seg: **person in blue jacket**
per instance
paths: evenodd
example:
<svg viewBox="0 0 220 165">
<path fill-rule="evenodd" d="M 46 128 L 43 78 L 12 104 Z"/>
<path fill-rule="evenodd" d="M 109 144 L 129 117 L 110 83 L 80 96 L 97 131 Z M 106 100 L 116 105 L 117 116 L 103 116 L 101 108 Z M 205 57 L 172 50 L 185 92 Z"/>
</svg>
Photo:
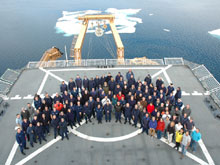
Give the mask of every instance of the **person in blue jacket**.
<svg viewBox="0 0 220 165">
<path fill-rule="evenodd" d="M 152 137 L 154 137 L 157 125 L 157 120 L 156 122 L 155 117 L 152 117 L 152 118 L 149 123 L 150 135 Z"/>
<path fill-rule="evenodd" d="M 26 141 L 24 132 L 20 129 L 22 128 L 18 128 L 17 131 L 16 136 L 16 140 L 19 145 L 21 153 L 24 155 L 26 155 L 23 150 L 25 149 L 29 149 L 30 148 L 26 147 Z"/>
<path fill-rule="evenodd" d="M 78 124 L 81 125 L 80 123 L 82 118 L 83 113 L 83 109 L 80 103 L 80 101 L 78 101 L 76 107 L 75 105 L 76 116 Z"/>
<path fill-rule="evenodd" d="M 191 139 L 190 147 L 194 153 L 196 150 L 198 141 L 201 139 L 201 134 L 199 129 L 198 128 L 192 132 Z"/>
<path fill-rule="evenodd" d="M 88 119 L 90 123 L 91 121 L 91 116 L 92 110 L 89 105 L 88 102 L 89 101 L 86 101 L 84 106 L 83 107 L 83 114 L 85 118 L 86 122 L 87 125 L 88 121 Z"/>
<path fill-rule="evenodd" d="M 98 104 L 98 106 L 96 108 L 96 112 L 97 116 L 98 124 L 101 123 L 102 123 L 103 111 L 103 110 L 100 104 Z"/>
<path fill-rule="evenodd" d="M 138 115 L 139 117 L 140 109 L 139 111 L 138 106 L 139 105 L 135 104 L 134 109 L 132 111 L 132 118 L 134 122 L 133 126 L 137 127 Z"/>
<path fill-rule="evenodd" d="M 125 110 L 125 120 L 124 124 L 128 123 L 127 122 L 128 119 L 129 124 L 131 124 L 131 120 L 132 108 L 129 103 L 126 103 Z"/>
<path fill-rule="evenodd" d="M 109 122 L 107 121 L 111 122 L 111 118 L 112 106 L 108 100 L 104 107 L 105 117 L 106 122 Z"/>
<path fill-rule="evenodd" d="M 148 134 L 149 124 L 150 118 L 148 113 L 146 113 L 142 120 L 143 129 L 142 133 L 146 132 L 147 136 Z"/>
</svg>

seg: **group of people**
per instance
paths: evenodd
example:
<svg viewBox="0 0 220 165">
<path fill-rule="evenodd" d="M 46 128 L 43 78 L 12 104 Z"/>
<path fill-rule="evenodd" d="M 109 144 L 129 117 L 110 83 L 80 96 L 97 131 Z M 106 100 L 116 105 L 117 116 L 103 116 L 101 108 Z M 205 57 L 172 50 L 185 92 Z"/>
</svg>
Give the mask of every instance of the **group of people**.
<svg viewBox="0 0 220 165">
<path fill-rule="evenodd" d="M 158 139 L 164 136 L 167 140 L 167 143 L 175 142 L 175 147 L 178 151 L 181 144 L 182 149 L 181 158 L 183 158 L 186 153 L 187 148 L 191 147 L 193 152 L 196 151 L 197 142 L 201 139 L 201 135 L 199 129 L 195 129 L 195 126 L 192 117 L 190 117 L 191 113 L 190 105 L 184 106 L 181 99 L 181 88 L 179 87 L 175 88 L 171 82 L 166 88 L 163 81 L 159 76 L 154 85 L 152 82 L 152 77 L 148 74 L 143 81 L 135 79 L 135 75 L 130 69 L 124 77 L 120 72 L 114 77 L 109 73 L 105 75 L 93 77 L 89 79 L 85 75 L 83 80 L 78 74 L 74 80 L 71 78 L 67 84 L 63 81 L 60 86 L 60 94 L 56 92 L 56 96 L 53 99 L 47 92 L 43 99 L 39 95 L 35 95 L 34 100 L 34 107 L 29 103 L 27 104 L 27 108 L 22 108 L 21 114 L 17 114 L 16 121 L 18 127 L 16 137 L 17 141 L 19 144 L 22 154 L 25 154 L 23 149 L 27 149 L 26 144 L 26 137 L 30 142 L 31 147 L 38 138 L 40 144 L 42 139 L 46 141 L 46 137 L 50 132 L 50 127 L 53 127 L 54 138 L 56 138 L 58 133 L 64 140 L 64 135 L 69 140 L 67 127 L 68 125 L 72 128 L 77 125 L 81 125 L 83 118 L 87 124 L 93 118 L 97 118 L 98 124 L 102 124 L 104 116 L 105 122 L 111 122 L 113 113 L 115 116 L 115 122 L 123 123 L 122 122 L 121 118 L 124 117 L 124 124 L 128 123 L 133 125 L 135 127 L 140 126 L 145 134 L 149 135 L 153 138 L 156 134 Z"/>
</svg>

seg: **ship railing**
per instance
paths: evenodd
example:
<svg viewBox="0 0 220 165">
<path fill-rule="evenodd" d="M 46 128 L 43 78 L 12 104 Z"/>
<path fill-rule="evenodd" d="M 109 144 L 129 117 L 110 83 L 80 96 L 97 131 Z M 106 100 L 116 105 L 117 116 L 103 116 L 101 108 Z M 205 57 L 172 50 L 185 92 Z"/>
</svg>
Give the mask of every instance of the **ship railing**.
<svg viewBox="0 0 220 165">
<path fill-rule="evenodd" d="M 183 58 L 175 57 L 171 58 L 164 58 L 165 65 L 184 65 L 184 61 Z"/>
<path fill-rule="evenodd" d="M 85 60 L 86 62 L 86 66 L 105 66 L 106 64 L 106 60 L 104 59 L 89 59 Z"/>
</svg>

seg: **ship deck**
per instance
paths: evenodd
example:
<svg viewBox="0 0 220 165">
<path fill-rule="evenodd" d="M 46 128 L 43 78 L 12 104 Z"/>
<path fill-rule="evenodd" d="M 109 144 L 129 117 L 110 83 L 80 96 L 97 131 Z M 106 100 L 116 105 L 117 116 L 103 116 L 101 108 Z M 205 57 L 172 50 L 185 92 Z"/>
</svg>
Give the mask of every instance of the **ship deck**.
<svg viewBox="0 0 220 165">
<path fill-rule="evenodd" d="M 6 99 L 10 106 L 6 110 L 4 116 L 0 118 L 0 130 L 1 134 L 0 139 L 0 164 L 82 164 L 103 164 L 170 164 L 218 164 L 220 160 L 219 154 L 220 150 L 219 136 L 220 138 L 220 121 L 214 118 L 207 104 L 204 100 L 209 96 L 192 72 L 187 66 L 170 66 L 138 66 L 106 68 L 93 68 L 85 67 L 34 69 L 30 69 L 24 70 L 12 88 Z M 43 94 L 47 92 L 52 95 L 59 91 L 59 86 L 62 80 L 69 82 L 69 78 L 73 77 L 75 78 L 78 73 L 82 78 L 85 74 L 89 78 L 93 76 L 110 73 L 115 76 L 119 70 L 124 76 L 128 69 L 132 69 L 136 79 L 140 78 L 142 81 L 147 74 L 151 74 L 154 84 L 158 76 L 162 77 L 166 86 L 172 81 L 176 87 L 181 86 L 183 93 L 182 100 L 185 105 L 190 104 L 192 111 L 192 116 L 197 127 L 201 129 L 202 140 L 199 144 L 197 152 L 192 155 L 190 151 L 182 161 L 178 152 L 172 148 L 172 144 L 168 145 L 164 140 L 152 139 L 145 134 L 140 134 L 140 130 L 129 125 L 120 124 L 114 122 L 114 116 L 111 123 L 97 124 L 97 121 L 93 118 L 92 123 L 84 124 L 76 129 L 70 131 L 69 136 L 70 140 L 61 141 L 60 138 L 54 139 L 52 135 L 47 137 L 48 141 L 41 144 L 36 144 L 34 148 L 27 149 L 24 157 L 20 152 L 15 141 L 15 117 L 17 113 L 20 113 L 21 107 L 25 107 L 28 102 L 32 103 L 34 94 L 36 93 Z"/>
</svg>

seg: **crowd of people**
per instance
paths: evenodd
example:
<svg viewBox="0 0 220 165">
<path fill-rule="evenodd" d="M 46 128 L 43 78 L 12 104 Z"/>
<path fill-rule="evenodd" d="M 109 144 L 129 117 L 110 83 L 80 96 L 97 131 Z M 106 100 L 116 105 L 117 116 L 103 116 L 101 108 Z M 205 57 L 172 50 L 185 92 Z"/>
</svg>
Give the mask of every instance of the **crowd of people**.
<svg viewBox="0 0 220 165">
<path fill-rule="evenodd" d="M 135 76 L 131 69 L 129 70 L 124 77 L 120 72 L 114 77 L 110 74 L 88 78 L 85 75 L 83 79 L 78 75 L 76 76 L 75 80 L 71 78 L 67 84 L 63 81 L 60 86 L 60 91 L 53 99 L 47 92 L 43 98 L 36 94 L 34 98 L 34 107 L 29 102 L 26 108 L 22 108 L 21 113 L 16 115 L 16 123 L 18 127 L 16 137 L 16 139 L 20 147 L 21 153 L 25 155 L 24 150 L 29 148 L 26 145 L 26 138 L 33 148 L 38 139 L 40 145 L 42 140 L 47 141 L 46 138 L 50 133 L 50 129 L 53 129 L 54 138 L 56 138 L 58 134 L 64 139 L 65 136 L 69 140 L 67 126 L 74 127 L 78 124 L 81 125 L 83 118 L 86 124 L 92 120 L 92 118 L 97 118 L 98 124 L 102 124 L 104 118 L 105 122 L 111 122 L 113 113 L 115 116 L 115 122 L 118 122 L 122 124 L 121 118 L 124 117 L 124 124 L 129 124 L 135 127 L 140 126 L 145 133 L 153 138 L 156 134 L 158 139 L 165 137 L 168 143 L 175 142 L 175 147 L 179 152 L 180 144 L 182 149 L 181 156 L 181 160 L 186 153 L 186 150 L 190 147 L 194 153 L 197 147 L 197 143 L 201 138 L 201 134 L 199 128 L 195 129 L 195 125 L 192 117 L 190 105 L 184 106 L 181 97 L 181 90 L 180 86 L 175 89 L 173 84 L 171 82 L 166 88 L 162 78 L 158 77 L 155 84 L 152 83 L 152 77 L 148 74 L 143 81 L 139 80 L 135 80 Z"/>
</svg>

